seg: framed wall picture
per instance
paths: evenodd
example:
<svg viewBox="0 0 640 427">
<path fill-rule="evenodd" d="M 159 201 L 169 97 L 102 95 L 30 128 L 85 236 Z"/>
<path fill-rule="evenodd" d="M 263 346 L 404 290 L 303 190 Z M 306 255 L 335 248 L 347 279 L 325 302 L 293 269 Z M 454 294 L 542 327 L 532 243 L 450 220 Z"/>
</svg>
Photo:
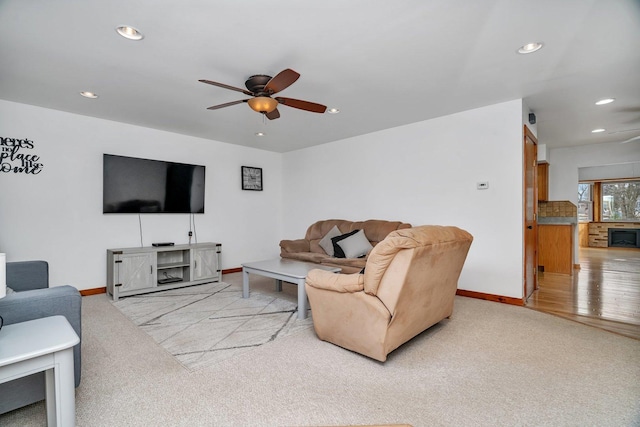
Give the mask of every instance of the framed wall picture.
<svg viewBox="0 0 640 427">
<path fill-rule="evenodd" d="M 263 191 L 263 185 L 262 168 L 245 166 L 241 167 L 242 186 L 242 190 Z"/>
</svg>

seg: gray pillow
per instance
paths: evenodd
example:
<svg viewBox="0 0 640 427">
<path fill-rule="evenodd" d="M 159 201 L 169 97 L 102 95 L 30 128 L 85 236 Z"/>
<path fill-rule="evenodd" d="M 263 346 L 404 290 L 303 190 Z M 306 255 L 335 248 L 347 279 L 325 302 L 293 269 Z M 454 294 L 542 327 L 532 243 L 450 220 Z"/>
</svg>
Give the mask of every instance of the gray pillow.
<svg viewBox="0 0 640 427">
<path fill-rule="evenodd" d="M 337 227 L 338 226 L 334 226 L 319 242 L 319 244 L 328 255 L 334 257 L 334 249 L 333 244 L 331 238 L 339 236 L 342 234 Z"/>
<path fill-rule="evenodd" d="M 7 286 L 6 289 L 6 295 L 9 295 L 15 292 L 13 289 Z"/>
<path fill-rule="evenodd" d="M 358 232 L 336 243 L 342 248 L 346 258 L 356 258 L 361 257 L 367 254 L 373 247 L 368 240 L 363 230 L 359 230 Z"/>
</svg>

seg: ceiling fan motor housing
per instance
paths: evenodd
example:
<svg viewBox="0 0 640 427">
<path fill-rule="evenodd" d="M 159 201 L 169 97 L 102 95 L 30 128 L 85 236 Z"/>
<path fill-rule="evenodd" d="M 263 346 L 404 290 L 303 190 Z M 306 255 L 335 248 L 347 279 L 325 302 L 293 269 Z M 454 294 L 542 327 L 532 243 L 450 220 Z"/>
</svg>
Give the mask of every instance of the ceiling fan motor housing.
<svg viewBox="0 0 640 427">
<path fill-rule="evenodd" d="M 245 85 L 249 91 L 253 93 L 257 96 L 264 95 L 270 95 L 266 93 L 265 94 L 264 89 L 267 84 L 272 78 L 271 76 L 263 75 L 255 75 L 250 77 L 250 78 L 246 80 Z"/>
</svg>

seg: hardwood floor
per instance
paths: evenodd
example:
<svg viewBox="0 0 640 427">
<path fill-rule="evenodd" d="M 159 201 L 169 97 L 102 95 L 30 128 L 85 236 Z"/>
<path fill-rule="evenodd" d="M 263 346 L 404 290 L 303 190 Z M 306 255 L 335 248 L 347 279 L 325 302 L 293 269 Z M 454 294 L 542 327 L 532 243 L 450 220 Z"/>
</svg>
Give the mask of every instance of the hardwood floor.
<svg viewBox="0 0 640 427">
<path fill-rule="evenodd" d="M 525 305 L 529 308 L 553 314 L 636 339 L 640 340 L 640 249 L 594 248 L 580 248 L 580 270 L 575 270 L 573 276 L 550 273 L 539 273 L 539 289 L 534 292 Z"/>
</svg>

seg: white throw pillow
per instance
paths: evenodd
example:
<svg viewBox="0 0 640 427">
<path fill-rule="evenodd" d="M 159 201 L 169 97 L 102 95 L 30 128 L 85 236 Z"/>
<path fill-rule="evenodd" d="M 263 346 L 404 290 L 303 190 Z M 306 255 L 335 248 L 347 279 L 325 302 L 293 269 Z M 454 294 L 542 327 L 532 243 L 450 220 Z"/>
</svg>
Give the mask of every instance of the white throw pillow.
<svg viewBox="0 0 640 427">
<path fill-rule="evenodd" d="M 333 244 L 331 239 L 338 236 L 343 235 L 335 225 L 319 242 L 319 244 L 328 255 L 332 257 L 334 256 L 334 249 Z"/>
<path fill-rule="evenodd" d="M 336 243 L 342 248 L 346 258 L 357 258 L 366 255 L 373 247 L 368 240 L 363 230 L 361 230 L 356 233 Z"/>
</svg>

